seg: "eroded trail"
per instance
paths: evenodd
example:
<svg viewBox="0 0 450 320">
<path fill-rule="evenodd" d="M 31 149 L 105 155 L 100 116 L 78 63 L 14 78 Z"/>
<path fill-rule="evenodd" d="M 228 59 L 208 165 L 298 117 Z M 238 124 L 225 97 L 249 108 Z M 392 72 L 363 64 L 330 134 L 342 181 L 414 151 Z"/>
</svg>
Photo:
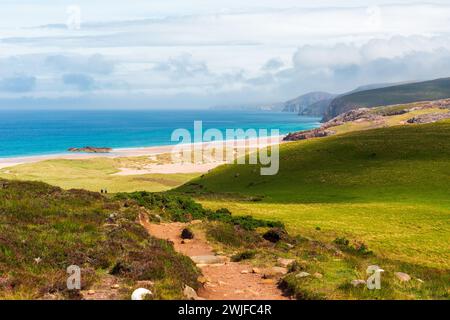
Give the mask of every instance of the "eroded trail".
<svg viewBox="0 0 450 320">
<path fill-rule="evenodd" d="M 184 243 L 180 237 L 182 229 L 189 225 L 185 223 L 169 223 L 153 224 L 146 221 L 141 218 L 141 223 L 151 235 L 158 238 L 172 241 L 176 251 L 188 256 L 195 261 L 201 270 L 206 281 L 203 286 L 198 291 L 198 296 L 205 299 L 212 300 L 282 300 L 287 299 L 278 288 L 276 279 L 263 279 L 262 274 L 252 273 L 252 266 L 242 263 L 230 262 L 228 258 L 216 256 L 203 234 L 196 234 L 195 238 Z M 201 263 L 202 257 L 207 260 L 215 258 L 219 260 L 223 258 L 223 261 L 211 261 L 210 263 Z"/>
</svg>

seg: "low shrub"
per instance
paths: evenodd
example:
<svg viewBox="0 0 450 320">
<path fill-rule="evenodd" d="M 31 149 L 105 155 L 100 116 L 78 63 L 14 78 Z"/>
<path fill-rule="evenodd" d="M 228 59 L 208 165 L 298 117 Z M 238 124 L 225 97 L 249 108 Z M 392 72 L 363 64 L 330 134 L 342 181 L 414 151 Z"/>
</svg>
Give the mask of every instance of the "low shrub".
<svg viewBox="0 0 450 320">
<path fill-rule="evenodd" d="M 247 250 L 234 255 L 231 257 L 231 261 L 235 262 L 239 262 L 243 260 L 246 260 L 254 258 L 256 254 L 256 252 L 254 251 Z"/>
</svg>

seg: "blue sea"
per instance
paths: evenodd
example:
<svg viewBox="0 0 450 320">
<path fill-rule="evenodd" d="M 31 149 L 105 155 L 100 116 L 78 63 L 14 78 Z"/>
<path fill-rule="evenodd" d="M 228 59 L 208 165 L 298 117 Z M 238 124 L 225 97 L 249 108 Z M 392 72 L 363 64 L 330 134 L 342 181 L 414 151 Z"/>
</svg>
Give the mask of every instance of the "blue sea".
<svg viewBox="0 0 450 320">
<path fill-rule="evenodd" d="M 279 129 L 281 134 L 318 127 L 320 118 L 298 116 L 293 113 L 248 111 L 184 110 L 106 111 L 22 111 L 0 110 L 0 158 L 67 153 L 67 148 L 89 146 L 119 148 L 142 147 L 168 145 L 176 143 L 171 141 L 172 130 L 183 128 L 193 131 L 194 121 L 199 120 L 203 121 L 203 129 L 216 128 L 220 130 L 241 128 L 246 129 Z"/>
</svg>

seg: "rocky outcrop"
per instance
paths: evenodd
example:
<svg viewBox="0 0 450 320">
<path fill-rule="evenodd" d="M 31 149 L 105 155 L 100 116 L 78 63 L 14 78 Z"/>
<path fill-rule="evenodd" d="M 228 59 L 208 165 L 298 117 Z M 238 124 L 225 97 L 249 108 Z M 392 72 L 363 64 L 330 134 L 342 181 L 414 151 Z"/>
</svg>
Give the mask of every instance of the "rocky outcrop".
<svg viewBox="0 0 450 320">
<path fill-rule="evenodd" d="M 335 132 L 330 130 L 326 130 L 321 128 L 317 129 L 310 130 L 293 133 L 289 133 L 285 138 L 284 136 L 283 141 L 293 141 L 304 140 L 313 138 L 317 138 L 324 137 L 334 134 Z"/>
<path fill-rule="evenodd" d="M 79 148 L 69 148 L 68 151 L 71 152 L 77 152 L 94 153 L 108 153 L 112 151 L 112 148 L 104 147 L 97 147 L 85 146 L 87 147 Z"/>
<path fill-rule="evenodd" d="M 435 113 L 420 115 L 414 117 L 408 120 L 407 119 L 407 123 L 414 124 L 418 124 L 433 123 L 441 120 L 450 119 L 450 112 L 446 112 L 448 113 Z"/>
<path fill-rule="evenodd" d="M 332 127 L 341 125 L 345 123 L 359 120 L 372 121 L 382 120 L 383 116 L 370 112 L 370 108 L 360 108 L 351 110 L 340 115 L 323 124 L 320 129 L 326 129 Z"/>
</svg>

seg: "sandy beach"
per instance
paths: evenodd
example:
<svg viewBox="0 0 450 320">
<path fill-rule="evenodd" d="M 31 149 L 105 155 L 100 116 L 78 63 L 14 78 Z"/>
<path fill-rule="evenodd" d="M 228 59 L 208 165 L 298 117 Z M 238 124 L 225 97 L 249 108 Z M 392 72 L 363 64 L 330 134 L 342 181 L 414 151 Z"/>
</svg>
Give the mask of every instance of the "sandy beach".
<svg viewBox="0 0 450 320">
<path fill-rule="evenodd" d="M 74 160 L 80 160 L 96 158 L 111 158 L 134 157 L 148 156 L 149 157 L 164 154 L 169 154 L 180 151 L 180 148 L 185 149 L 191 146 L 191 150 L 210 150 L 216 148 L 225 148 L 228 144 L 232 145 L 233 141 L 215 141 L 209 142 L 196 143 L 189 145 L 172 145 L 145 147 L 113 149 L 111 153 L 69 153 L 33 156 L 6 158 L 0 158 L 0 169 L 11 167 L 23 164 L 34 163 L 49 160 L 65 159 Z M 115 175 L 133 175 L 153 173 L 159 173 L 163 174 L 178 173 L 206 172 L 226 162 L 206 157 L 205 156 L 202 163 L 183 162 L 150 165 L 143 170 L 138 170 L 130 168 L 120 168 L 121 171 Z M 234 150 L 242 149 L 255 150 L 269 146 L 282 143 L 283 136 L 256 138 L 241 140 L 235 140 L 233 146 Z"/>
</svg>

